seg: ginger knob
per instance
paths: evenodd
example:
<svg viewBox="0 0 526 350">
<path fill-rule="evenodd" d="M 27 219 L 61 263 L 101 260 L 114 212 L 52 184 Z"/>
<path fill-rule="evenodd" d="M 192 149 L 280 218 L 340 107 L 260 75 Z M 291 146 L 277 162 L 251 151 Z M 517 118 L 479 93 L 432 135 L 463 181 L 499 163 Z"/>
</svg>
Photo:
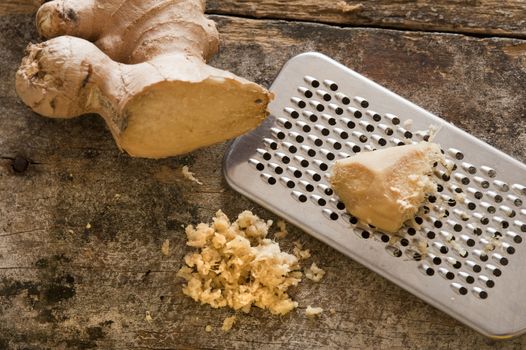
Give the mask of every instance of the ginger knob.
<svg viewBox="0 0 526 350">
<path fill-rule="evenodd" d="M 267 106 L 272 96 L 265 88 L 222 70 L 207 65 L 206 61 L 218 51 L 219 38 L 214 22 L 204 16 L 205 1 L 201 0 L 55 0 L 44 3 L 37 13 L 37 26 L 40 33 L 49 40 L 39 44 L 30 44 L 16 76 L 16 90 L 23 101 L 38 114 L 53 118 L 70 118 L 89 113 L 98 113 L 104 118 L 118 146 L 132 156 L 158 158 L 178 155 L 240 135 L 256 127 L 267 115 Z"/>
<path fill-rule="evenodd" d="M 349 158 L 337 161 L 333 166 L 331 178 L 332 187 L 345 205 L 350 214 L 356 217 L 364 223 L 372 225 L 381 230 L 391 233 L 397 232 L 402 226 L 404 222 L 415 216 L 419 207 L 424 201 L 427 193 L 432 193 L 436 191 L 436 184 L 432 181 L 431 176 L 435 163 L 443 161 L 443 157 L 439 145 L 431 143 L 421 142 L 423 143 L 390 148 L 357 154 Z"/>
</svg>

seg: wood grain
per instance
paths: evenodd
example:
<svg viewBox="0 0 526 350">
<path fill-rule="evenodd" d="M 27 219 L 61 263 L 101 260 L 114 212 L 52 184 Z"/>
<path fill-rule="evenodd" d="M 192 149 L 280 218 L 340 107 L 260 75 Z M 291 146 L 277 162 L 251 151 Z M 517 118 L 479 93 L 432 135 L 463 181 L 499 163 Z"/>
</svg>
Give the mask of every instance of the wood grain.
<svg viewBox="0 0 526 350">
<path fill-rule="evenodd" d="M 0 178 L 0 349 L 299 349 L 525 349 L 526 336 L 496 344 L 295 228 L 282 243 L 287 250 L 297 238 L 313 251 L 313 260 L 329 272 L 321 284 L 305 282 L 292 292 L 301 308 L 283 318 L 260 311 L 238 316 L 238 323 L 229 334 L 219 331 L 222 320 L 233 312 L 199 305 L 182 295 L 180 281 L 174 278 L 187 249 L 182 225 L 207 221 L 219 207 L 232 216 L 248 208 L 265 218 L 277 217 L 229 189 L 221 178 L 221 159 L 227 145 L 221 144 L 180 157 L 156 161 L 130 158 L 117 150 L 105 125 L 96 115 L 70 120 L 51 120 L 34 115 L 18 99 L 13 89 L 14 75 L 28 41 L 37 41 L 32 15 L 0 17 Z M 526 158 L 526 48 L 523 41 L 499 38 L 481 39 L 457 35 L 356 28 L 340 28 L 316 24 L 251 20 L 213 15 L 222 34 L 222 51 L 211 63 L 268 86 L 288 59 L 302 52 L 316 50 L 325 53 L 525 162 Z M 318 321 L 308 320 L 303 313 L 307 304 L 337 310 L 334 315 L 326 311 Z M 204 183 L 202 187 L 181 178 L 181 165 L 188 165 Z M 26 172 L 14 173 L 11 160 L 18 155 L 32 161 Z M 167 238 L 171 243 L 171 255 L 161 255 L 161 243 Z M 145 320 L 146 311 L 151 312 L 152 322 Z M 214 326 L 211 334 L 204 330 L 208 324 Z"/>
<path fill-rule="evenodd" d="M 250 1 L 222 0 L 209 0 L 207 5 L 209 13 L 273 19 L 296 20 L 327 23 L 346 26 L 361 26 L 426 31 L 465 33 L 496 36 L 505 36 L 522 38 L 526 37 L 526 0 L 510 0 L 506 1 L 496 0 L 422 0 L 418 1 L 406 0 L 364 0 L 337 0 L 329 1 L 307 0 L 254 0 Z"/>
<path fill-rule="evenodd" d="M 35 12 L 44 0 L 3 0 L 0 4 L 0 16 L 4 15 L 32 13 Z"/>
<path fill-rule="evenodd" d="M 253 18 L 295 20 L 325 23 L 347 26 L 361 26 L 426 31 L 434 31 L 475 34 L 489 36 L 502 36 L 526 38 L 526 0 L 422 0 L 418 1 L 406 0 L 336 0 L 328 1 L 306 0 L 207 0 L 207 13 L 246 17 Z M 4 0 L 0 5 L 0 16 L 12 13 L 30 13 L 35 12 L 42 0 Z"/>
</svg>

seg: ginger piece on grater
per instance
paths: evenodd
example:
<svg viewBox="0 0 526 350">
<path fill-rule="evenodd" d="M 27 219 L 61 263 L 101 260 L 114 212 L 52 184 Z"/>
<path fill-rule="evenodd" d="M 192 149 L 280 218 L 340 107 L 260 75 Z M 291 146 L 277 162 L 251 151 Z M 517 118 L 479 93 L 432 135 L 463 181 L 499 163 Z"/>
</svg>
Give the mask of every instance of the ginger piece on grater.
<svg viewBox="0 0 526 350">
<path fill-rule="evenodd" d="M 435 163 L 444 161 L 439 144 L 423 142 L 421 143 L 361 153 L 334 163 L 332 171 L 331 180 L 332 187 L 345 205 L 348 212 L 364 223 L 372 225 L 381 230 L 390 233 L 395 233 L 401 228 L 404 222 L 414 217 L 427 194 L 436 192 L 436 184 L 431 177 Z"/>
</svg>

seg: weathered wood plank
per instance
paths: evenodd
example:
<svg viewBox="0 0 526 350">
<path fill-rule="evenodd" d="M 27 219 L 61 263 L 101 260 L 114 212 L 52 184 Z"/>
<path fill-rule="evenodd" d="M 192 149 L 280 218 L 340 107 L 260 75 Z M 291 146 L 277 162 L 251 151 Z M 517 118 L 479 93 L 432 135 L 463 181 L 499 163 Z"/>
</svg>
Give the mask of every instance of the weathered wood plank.
<svg viewBox="0 0 526 350">
<path fill-rule="evenodd" d="M 522 0 L 501 1 L 497 0 L 461 0 L 447 1 L 425 0 L 418 1 L 406 0 L 380 0 L 376 1 L 344 0 L 325 1 L 311 0 L 254 0 L 250 1 L 222 0 L 208 0 L 208 13 L 274 19 L 297 20 L 328 23 L 347 26 L 368 26 L 400 29 L 449 32 L 518 37 L 522 38 L 526 37 L 526 1 Z"/>
<path fill-rule="evenodd" d="M 250 0 L 246 1 L 230 0 L 207 0 L 207 13 L 257 18 L 293 20 L 327 23 L 346 26 L 367 26 L 398 29 L 463 33 L 526 38 L 526 0 L 468 0 L 441 1 L 429 0 L 418 1 L 404 0 L 393 1 L 389 0 L 337 0 L 329 1 L 307 0 Z M 43 0 L 5 0 L 0 5 L 0 15 L 12 13 L 30 13 L 35 11 Z"/>
<path fill-rule="evenodd" d="M 3 0 L 0 4 L 0 16 L 4 15 L 15 14 L 20 14 L 31 13 L 35 12 L 38 8 L 43 2 L 43 0 Z"/>
<path fill-rule="evenodd" d="M 201 306 L 183 296 L 175 274 L 186 251 L 181 225 L 208 220 L 219 207 L 232 216 L 249 207 L 264 217 L 277 218 L 226 187 L 221 175 L 221 159 L 226 146 L 222 144 L 181 157 L 157 161 L 133 159 L 119 153 L 103 123 L 95 115 L 67 121 L 40 118 L 29 111 L 17 98 L 13 88 L 13 76 L 28 40 L 37 40 L 31 15 L 0 17 L 0 234 L 0 349 L 173 349 L 190 348 L 279 349 L 362 348 L 415 349 L 520 349 L 526 347 L 526 337 L 495 344 L 295 228 L 282 244 L 288 249 L 297 238 L 313 251 L 313 259 L 328 270 L 327 278 L 320 284 L 307 282 L 293 291 L 302 308 L 281 319 L 258 310 L 248 315 L 240 315 L 238 324 L 227 335 L 218 330 L 223 319 L 233 312 Z M 286 60 L 306 50 L 320 50 L 518 158 L 526 161 L 526 46 L 524 41 L 507 39 L 478 39 L 465 36 L 369 29 L 342 29 L 323 25 L 250 20 L 216 16 L 224 47 L 212 63 L 269 86 Z M 336 309 L 336 314 L 325 313 L 318 321 L 307 320 L 302 312 L 308 304 Z M 10 158 L 20 154 L 36 162 L 21 174 L 12 173 Z M 180 175 L 181 165 L 187 164 L 206 185 L 200 186 L 185 181 Z M 159 252 L 163 240 L 170 239 L 172 250 L 167 258 Z M 146 310 L 152 313 L 153 322 L 145 321 Z M 207 323 L 215 327 L 212 333 L 204 332 Z"/>
</svg>

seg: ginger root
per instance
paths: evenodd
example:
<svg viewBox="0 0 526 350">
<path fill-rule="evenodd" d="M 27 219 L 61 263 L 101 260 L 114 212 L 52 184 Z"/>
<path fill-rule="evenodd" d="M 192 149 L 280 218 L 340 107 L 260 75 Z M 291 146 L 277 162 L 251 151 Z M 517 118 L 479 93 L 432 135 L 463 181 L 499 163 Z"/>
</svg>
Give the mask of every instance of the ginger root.
<svg viewBox="0 0 526 350">
<path fill-rule="evenodd" d="M 134 157 L 160 158 L 181 154 L 240 135 L 256 127 L 267 115 L 266 111 L 271 95 L 266 89 L 233 74 L 207 65 L 206 61 L 218 51 L 219 38 L 214 22 L 204 16 L 205 0 L 54 0 L 44 4 L 37 13 L 38 30 L 48 41 L 38 44 L 30 44 L 16 76 L 16 91 L 28 106 L 41 115 L 54 118 L 70 118 L 89 113 L 98 113 L 104 118 L 119 147 Z"/>
<path fill-rule="evenodd" d="M 414 217 L 425 198 L 426 193 L 436 192 L 436 183 L 430 178 L 435 163 L 442 163 L 444 159 L 438 144 L 423 142 L 422 143 L 390 148 L 357 154 L 346 159 L 336 161 L 333 167 L 331 178 L 332 187 L 343 202 L 349 212 L 366 224 L 370 224 L 388 233 L 395 233 L 401 228 L 404 222 Z"/>
</svg>

